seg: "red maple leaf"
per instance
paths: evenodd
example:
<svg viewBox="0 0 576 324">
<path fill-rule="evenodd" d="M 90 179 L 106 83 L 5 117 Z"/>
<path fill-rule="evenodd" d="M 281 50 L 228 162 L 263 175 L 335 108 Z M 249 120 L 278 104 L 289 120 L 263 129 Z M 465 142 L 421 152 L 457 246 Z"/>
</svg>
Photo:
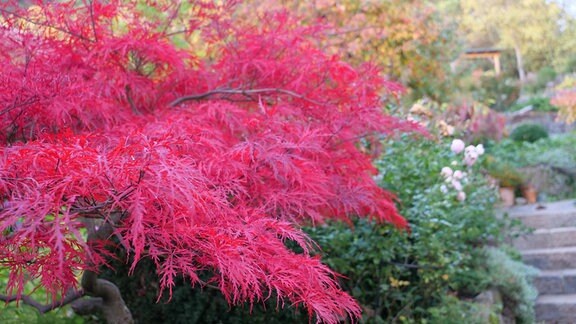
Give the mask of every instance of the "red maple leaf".
<svg viewBox="0 0 576 324">
<path fill-rule="evenodd" d="M 210 282 L 218 287 L 230 303 L 264 301 L 271 293 L 307 308 L 320 321 L 334 323 L 346 316 L 358 318 L 361 310 L 354 300 L 339 288 L 333 272 L 309 253 L 313 246 L 297 224 L 320 223 L 329 218 L 348 220 L 352 215 L 368 216 L 403 227 L 407 224 L 394 207 L 393 196 L 374 184 L 370 154 L 360 149 L 360 138 L 414 128 L 382 113 L 381 95 L 391 83 L 387 83 L 371 65 L 355 69 L 336 57 L 326 56 L 313 45 L 314 28 L 302 27 L 286 13 L 269 14 L 252 26 L 233 22 L 229 17 L 230 6 L 187 3 L 184 11 L 180 5 L 122 1 L 92 2 L 43 2 L 27 9 L 6 1 L 0 6 L 3 22 L 0 28 L 0 111 L 0 200 L 0 262 L 10 270 L 9 292 L 20 297 L 25 281 L 34 277 L 54 295 L 76 285 L 77 270 L 96 271 L 107 259 L 104 241 L 116 237 L 137 263 L 144 256 L 154 259 L 163 289 L 172 290 L 176 275 L 185 275 L 193 284 L 203 284 L 196 273 L 210 269 L 215 275 Z M 285 247 L 286 240 L 295 241 L 305 251 L 300 255 Z M 189 46 L 176 47 L 172 35 L 183 35 Z"/>
</svg>

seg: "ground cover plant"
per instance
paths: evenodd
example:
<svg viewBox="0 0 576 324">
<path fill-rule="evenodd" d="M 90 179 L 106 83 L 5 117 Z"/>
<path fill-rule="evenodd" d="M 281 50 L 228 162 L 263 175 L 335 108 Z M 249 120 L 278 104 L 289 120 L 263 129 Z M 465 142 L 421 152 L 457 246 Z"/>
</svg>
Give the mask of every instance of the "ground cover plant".
<svg viewBox="0 0 576 324">
<path fill-rule="evenodd" d="M 341 223 L 334 223 L 329 227 L 309 228 L 311 235 L 323 248 L 323 260 L 347 278 L 342 284 L 360 303 L 364 309 L 364 321 L 371 323 L 458 323 L 464 320 L 468 323 L 487 323 L 487 318 L 482 316 L 482 307 L 472 301 L 482 291 L 493 288 L 499 290 L 507 299 L 506 305 L 486 310 L 494 319 L 506 308 L 510 317 L 527 324 L 533 319 L 534 289 L 528 282 L 534 271 L 525 268 L 506 253 L 494 247 L 502 243 L 507 229 L 518 226 L 509 219 L 496 217 L 494 207 L 497 200 L 495 189 L 486 179 L 483 168 L 483 145 L 470 146 L 459 140 L 444 139 L 436 141 L 403 136 L 386 140 L 383 155 L 377 162 L 380 172 L 378 180 L 382 186 L 398 194 L 399 208 L 411 224 L 411 233 L 400 232 L 389 226 L 382 226 L 366 220 L 358 220 L 353 228 Z M 502 263 L 515 266 L 512 274 Z M 515 280 L 500 279 L 504 273 Z"/>
<path fill-rule="evenodd" d="M 549 137 L 539 139 L 532 143 L 523 141 L 519 142 L 508 138 L 487 147 L 487 152 L 491 156 L 490 160 L 500 163 L 505 163 L 512 166 L 517 170 L 523 170 L 536 169 L 540 168 L 545 175 L 544 178 L 552 181 L 539 189 L 542 194 L 541 199 L 544 201 L 549 201 L 574 198 L 576 195 L 576 167 L 576 135 L 573 131 L 568 133 L 552 135 Z M 534 174 L 525 174 L 525 182 L 533 181 Z"/>
<path fill-rule="evenodd" d="M 391 194 L 376 185 L 371 159 L 379 148 L 378 136 L 417 127 L 381 113 L 381 96 L 401 87 L 380 77 L 376 67 L 365 64 L 356 69 L 334 56 L 325 55 L 313 44 L 321 29 L 313 25 L 302 27 L 285 12 L 263 14 L 258 21 L 240 22 L 231 17 L 232 3 L 131 1 L 82 1 L 40 2 L 22 6 L 16 1 L 4 1 L 0 6 L 0 59 L 2 64 L 0 88 L 0 262 L 9 272 L 5 301 L 20 300 L 45 312 L 71 302 L 78 313 L 98 309 L 108 321 L 132 323 L 132 317 L 114 283 L 98 277 L 100 270 L 110 263 L 111 251 L 123 251 L 127 277 L 144 260 L 151 263 L 158 278 L 158 292 L 170 297 L 178 279 L 183 277 L 190 286 L 215 287 L 229 304 L 260 303 L 274 295 L 280 305 L 304 306 L 308 318 L 329 323 L 360 316 L 361 307 L 335 280 L 336 274 L 311 253 L 316 247 L 298 224 L 318 225 L 332 218 L 350 222 L 350 215 L 370 216 L 374 220 L 407 229 L 407 222 L 397 211 Z M 24 288 L 29 281 L 46 289 L 52 303 L 40 305 L 25 297 Z"/>
<path fill-rule="evenodd" d="M 550 98 L 536 96 L 531 98 L 526 101 L 521 102 L 517 102 L 511 106 L 508 110 L 511 111 L 517 111 L 524 108 L 529 107 L 534 111 L 547 112 L 557 112 L 558 108 L 550 103 Z"/>
<path fill-rule="evenodd" d="M 543 138 L 547 138 L 549 135 L 545 127 L 538 124 L 527 123 L 519 126 L 514 129 L 510 134 L 510 139 L 517 141 L 534 142 L 538 140 Z"/>
</svg>

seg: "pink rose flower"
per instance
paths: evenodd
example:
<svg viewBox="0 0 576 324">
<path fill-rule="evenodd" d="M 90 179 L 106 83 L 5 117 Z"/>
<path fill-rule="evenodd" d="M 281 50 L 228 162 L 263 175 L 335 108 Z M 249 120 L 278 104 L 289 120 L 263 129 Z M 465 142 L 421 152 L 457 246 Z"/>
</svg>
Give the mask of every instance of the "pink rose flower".
<svg viewBox="0 0 576 324">
<path fill-rule="evenodd" d="M 464 201 L 466 198 L 466 193 L 462 191 L 459 191 L 457 195 L 457 199 L 460 201 Z"/>
<path fill-rule="evenodd" d="M 462 140 L 458 139 L 454 139 L 451 145 L 451 151 L 455 153 L 456 154 L 458 154 L 463 151 L 465 147 L 465 143 Z"/>
<path fill-rule="evenodd" d="M 451 177 L 453 174 L 453 170 L 449 167 L 443 167 L 441 171 L 441 175 L 446 178 Z"/>
</svg>

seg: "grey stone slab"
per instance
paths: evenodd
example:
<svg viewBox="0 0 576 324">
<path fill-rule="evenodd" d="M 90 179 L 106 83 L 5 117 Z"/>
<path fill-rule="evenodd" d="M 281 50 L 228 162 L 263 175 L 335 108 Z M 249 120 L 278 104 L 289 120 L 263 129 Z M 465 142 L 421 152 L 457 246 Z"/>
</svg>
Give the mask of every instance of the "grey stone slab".
<svg viewBox="0 0 576 324">
<path fill-rule="evenodd" d="M 536 311 L 537 321 L 544 321 L 547 323 L 555 323 L 560 324 L 569 323 L 573 324 L 576 323 L 576 295 L 570 294 L 572 295 L 543 295 L 538 297 L 535 309 Z"/>
<path fill-rule="evenodd" d="M 521 252 L 524 262 L 537 268 L 543 270 L 553 270 L 572 269 L 576 269 L 576 247 L 561 247 L 557 248 L 522 250 Z"/>
<path fill-rule="evenodd" d="M 557 228 L 543 228 L 535 230 L 534 232 L 514 239 L 513 244 L 515 247 L 521 250 L 543 248 L 565 247 L 576 246 L 576 227 L 561 227 Z"/>
</svg>

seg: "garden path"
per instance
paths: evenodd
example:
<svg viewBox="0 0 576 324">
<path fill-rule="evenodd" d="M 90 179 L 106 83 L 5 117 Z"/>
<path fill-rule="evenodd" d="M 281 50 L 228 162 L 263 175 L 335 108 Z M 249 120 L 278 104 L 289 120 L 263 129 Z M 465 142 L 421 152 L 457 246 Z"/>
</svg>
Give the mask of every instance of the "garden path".
<svg viewBox="0 0 576 324">
<path fill-rule="evenodd" d="M 510 217 L 519 219 L 527 226 L 535 230 L 531 233 L 515 239 L 512 244 L 521 251 L 524 262 L 539 269 L 540 273 L 534 281 L 539 293 L 536 305 L 536 315 L 538 323 L 572 324 L 576 323 L 576 199 L 551 203 L 526 205 L 512 207 L 505 210 Z"/>
</svg>

